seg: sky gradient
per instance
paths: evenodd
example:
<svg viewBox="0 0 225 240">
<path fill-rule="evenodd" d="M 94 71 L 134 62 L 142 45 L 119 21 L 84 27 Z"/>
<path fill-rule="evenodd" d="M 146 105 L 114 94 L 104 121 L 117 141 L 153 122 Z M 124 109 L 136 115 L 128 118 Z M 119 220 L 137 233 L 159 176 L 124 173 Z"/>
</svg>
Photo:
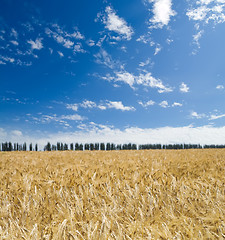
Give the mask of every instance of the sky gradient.
<svg viewBox="0 0 225 240">
<path fill-rule="evenodd" d="M 42 145 L 49 141 L 53 143 L 57 141 L 68 142 L 107 142 L 122 143 L 126 142 L 139 143 L 180 143 L 225 144 L 225 109 L 224 105 L 225 95 L 225 69 L 224 65 L 225 47 L 225 0 L 200 0 L 196 1 L 186 0 L 177 1 L 167 0 L 137 0 L 93 1 L 89 0 L 77 1 L 28 1 L 2 0 L 0 13 L 0 141 L 33 142 Z"/>
</svg>

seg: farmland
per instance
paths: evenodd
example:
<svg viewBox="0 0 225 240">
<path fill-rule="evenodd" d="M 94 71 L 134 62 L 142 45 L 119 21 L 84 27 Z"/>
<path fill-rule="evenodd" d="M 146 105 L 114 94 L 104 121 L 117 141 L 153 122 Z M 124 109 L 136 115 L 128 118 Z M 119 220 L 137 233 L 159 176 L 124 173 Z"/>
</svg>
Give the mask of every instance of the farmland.
<svg viewBox="0 0 225 240">
<path fill-rule="evenodd" d="M 225 239 L 225 149 L 192 149 L 190 150 L 164 150 L 114 151 L 90 151 L 78 152 L 74 151 L 50 152 L 0 152 L 0 239 L 110 239 Z"/>
</svg>

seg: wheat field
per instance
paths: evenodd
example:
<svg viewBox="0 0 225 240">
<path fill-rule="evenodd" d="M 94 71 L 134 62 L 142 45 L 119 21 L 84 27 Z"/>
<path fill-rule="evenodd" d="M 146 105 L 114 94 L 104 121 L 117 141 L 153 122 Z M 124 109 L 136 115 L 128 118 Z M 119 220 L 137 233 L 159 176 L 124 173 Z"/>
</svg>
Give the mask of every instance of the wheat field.
<svg viewBox="0 0 225 240">
<path fill-rule="evenodd" d="M 129 151 L 98 151 L 74 152 L 70 151 L 60 152 L 0 152 L 0 194 L 1 198 L 0 209 L 0 239 L 55 239 L 165 239 L 225 239 L 225 149 L 209 150 L 163 150 Z"/>
</svg>

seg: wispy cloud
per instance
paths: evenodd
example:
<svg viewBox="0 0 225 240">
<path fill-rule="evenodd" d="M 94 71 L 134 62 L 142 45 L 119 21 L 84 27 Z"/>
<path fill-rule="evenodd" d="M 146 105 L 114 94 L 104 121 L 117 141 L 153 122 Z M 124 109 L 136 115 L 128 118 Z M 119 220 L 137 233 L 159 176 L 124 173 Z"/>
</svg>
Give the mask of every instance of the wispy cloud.
<svg viewBox="0 0 225 240">
<path fill-rule="evenodd" d="M 124 70 L 123 70 L 119 72 L 115 72 L 115 76 L 107 75 L 106 77 L 102 77 L 102 79 L 110 81 L 119 82 L 123 82 L 127 84 L 132 88 L 134 89 L 136 85 L 139 85 L 147 87 L 159 89 L 158 90 L 159 93 L 172 92 L 173 90 L 171 87 L 165 86 L 161 80 L 154 77 L 152 75 L 150 72 L 148 72 L 144 74 L 142 73 L 138 75 L 137 76 Z"/>
<path fill-rule="evenodd" d="M 87 119 L 86 118 L 78 114 L 65 115 L 49 114 L 39 114 L 38 116 L 34 116 L 30 114 L 26 117 L 28 117 L 28 121 L 30 120 L 34 122 L 34 123 L 43 124 L 47 124 L 54 123 L 54 122 L 64 127 L 70 127 L 70 123 L 67 121 L 72 121 L 79 122 Z"/>
<path fill-rule="evenodd" d="M 43 48 L 42 40 L 44 39 L 41 38 L 37 38 L 35 41 L 31 40 L 26 41 L 31 45 L 31 49 L 34 50 L 34 49 L 39 50 Z"/>
<path fill-rule="evenodd" d="M 221 90 L 225 89 L 224 88 L 224 86 L 222 85 L 218 85 L 217 84 L 216 89 Z"/>
<path fill-rule="evenodd" d="M 126 106 L 121 102 L 123 101 L 109 101 L 111 100 L 100 101 L 100 103 L 97 103 L 93 101 L 87 100 L 82 101 L 84 102 L 72 104 L 68 104 L 66 105 L 67 109 L 71 109 L 77 112 L 79 107 L 87 109 L 92 109 L 96 108 L 101 110 L 114 109 L 124 111 L 133 111 L 136 109 L 132 106 Z"/>
<path fill-rule="evenodd" d="M 132 74 L 128 72 L 124 71 L 119 71 L 121 72 L 116 72 L 116 78 L 113 80 L 118 81 L 119 81 L 123 82 L 127 84 L 128 84 L 132 89 L 135 82 L 135 78 L 137 78 Z"/>
<path fill-rule="evenodd" d="M 159 79 L 155 79 L 157 78 L 153 77 L 151 73 L 147 73 L 145 74 L 141 74 L 138 76 L 136 81 L 138 85 L 141 85 L 153 88 L 157 88 L 159 93 L 171 92 L 174 90 L 170 87 L 165 86 L 161 80 Z"/>
<path fill-rule="evenodd" d="M 202 113 L 204 114 L 200 114 L 194 111 L 192 111 L 190 115 L 192 119 L 193 118 L 199 119 L 204 118 L 206 117 L 206 114 Z"/>
<path fill-rule="evenodd" d="M 144 67 L 148 65 L 152 65 L 151 59 L 149 57 L 146 61 L 142 62 L 139 63 L 140 68 L 141 67 Z"/>
<path fill-rule="evenodd" d="M 80 106 L 84 108 L 93 108 L 97 107 L 96 103 L 92 101 L 86 100 L 84 100 L 81 104 L 80 102 Z"/>
<path fill-rule="evenodd" d="M 184 105 L 182 103 L 174 102 L 172 105 L 172 107 L 182 107 Z"/>
<path fill-rule="evenodd" d="M 77 52 L 82 53 L 86 52 L 83 48 L 81 43 L 80 40 L 84 40 L 86 38 L 76 29 L 78 28 L 74 28 L 74 31 L 71 33 L 68 32 L 62 27 L 57 24 L 51 24 L 50 26 L 45 29 L 45 33 L 50 37 L 54 39 L 57 43 L 68 49 L 72 49 L 74 52 L 75 53 Z M 77 42 L 78 41 L 80 42 Z"/>
<path fill-rule="evenodd" d="M 108 6 L 107 8 L 106 6 L 105 12 L 102 17 L 102 21 L 105 25 L 105 28 L 109 30 L 109 31 L 116 32 L 119 36 L 120 37 L 114 40 L 119 40 L 124 39 L 129 40 L 131 39 L 134 32 L 131 26 L 128 26 L 127 22 L 122 18 L 117 15 L 115 11 L 112 7 Z"/>
<path fill-rule="evenodd" d="M 17 41 L 14 40 L 10 41 L 13 45 L 18 46 L 19 45 L 18 41 Z"/>
<path fill-rule="evenodd" d="M 216 24 L 225 22 L 225 18 L 224 11 L 225 7 L 224 3 L 225 3 L 223 0 L 215 0 L 208 1 L 210 0 L 205 1 L 201 0 L 200 1 L 196 1 L 191 8 L 188 9 L 187 13 L 186 13 L 190 20 L 197 21 L 202 21 L 206 24 L 210 22 L 211 21 L 215 23 Z"/>
<path fill-rule="evenodd" d="M 78 106 L 80 105 L 76 104 L 67 104 L 66 107 L 68 109 L 72 109 L 74 111 L 78 111 Z"/>
<path fill-rule="evenodd" d="M 102 49 L 100 49 L 100 51 L 96 54 L 94 55 L 96 63 L 105 65 L 106 66 L 111 69 L 113 69 L 117 66 L 115 65 L 118 65 L 118 62 L 114 61 L 111 56 L 106 50 Z"/>
<path fill-rule="evenodd" d="M 189 92 L 189 87 L 187 86 L 188 85 L 182 82 L 179 89 L 181 90 L 179 91 L 185 93 Z"/>
<path fill-rule="evenodd" d="M 142 106 L 146 108 L 146 107 L 155 105 L 155 102 L 152 100 L 150 100 L 146 102 L 145 103 L 141 101 L 138 101 L 138 103 Z"/>
<path fill-rule="evenodd" d="M 57 53 L 58 53 L 60 57 L 64 57 L 64 55 L 61 51 L 57 51 Z"/>
<path fill-rule="evenodd" d="M 225 114 L 223 114 L 217 115 L 214 114 L 210 115 L 209 121 L 210 120 L 214 120 L 219 119 L 225 117 Z"/>
<path fill-rule="evenodd" d="M 160 103 L 159 104 L 160 107 L 164 108 L 168 108 L 169 106 L 168 102 L 165 100 Z"/>
<path fill-rule="evenodd" d="M 134 111 L 135 109 L 134 107 L 128 106 L 124 106 L 122 102 L 120 101 L 108 101 L 108 103 L 106 103 L 107 107 L 109 108 L 113 108 L 117 110 L 126 111 Z"/>
<path fill-rule="evenodd" d="M 10 57 L 0 55 L 0 59 L 2 60 L 2 64 L 6 64 L 6 62 L 14 63 L 15 61 L 15 59 Z"/>
</svg>

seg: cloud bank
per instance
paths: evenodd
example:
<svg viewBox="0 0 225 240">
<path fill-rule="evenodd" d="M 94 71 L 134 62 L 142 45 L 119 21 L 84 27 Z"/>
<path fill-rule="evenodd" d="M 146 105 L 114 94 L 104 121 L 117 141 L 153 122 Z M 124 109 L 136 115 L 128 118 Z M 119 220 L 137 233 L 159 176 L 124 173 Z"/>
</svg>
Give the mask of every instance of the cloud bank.
<svg viewBox="0 0 225 240">
<path fill-rule="evenodd" d="M 153 129 L 149 128 L 140 128 L 134 127 L 126 128 L 123 130 L 117 129 L 111 126 L 99 125 L 92 123 L 89 126 L 85 125 L 82 128 L 86 130 L 80 130 L 72 132 L 59 132 L 54 134 L 50 134 L 41 136 L 29 136 L 21 133 L 19 134 L 15 134 L 15 130 L 6 132 L 4 129 L 0 128 L 0 142 L 10 141 L 23 143 L 25 141 L 28 143 L 32 142 L 39 144 L 40 148 L 43 147 L 49 140 L 52 144 L 56 144 L 58 141 L 61 142 L 73 143 L 77 142 L 81 143 L 104 142 L 112 142 L 116 144 L 129 143 L 129 142 L 139 144 L 155 143 L 168 144 L 182 143 L 203 144 L 225 144 L 224 138 L 225 134 L 225 126 L 221 127 L 213 127 L 209 126 L 195 127 L 191 126 L 177 127 L 166 127 Z"/>
</svg>

